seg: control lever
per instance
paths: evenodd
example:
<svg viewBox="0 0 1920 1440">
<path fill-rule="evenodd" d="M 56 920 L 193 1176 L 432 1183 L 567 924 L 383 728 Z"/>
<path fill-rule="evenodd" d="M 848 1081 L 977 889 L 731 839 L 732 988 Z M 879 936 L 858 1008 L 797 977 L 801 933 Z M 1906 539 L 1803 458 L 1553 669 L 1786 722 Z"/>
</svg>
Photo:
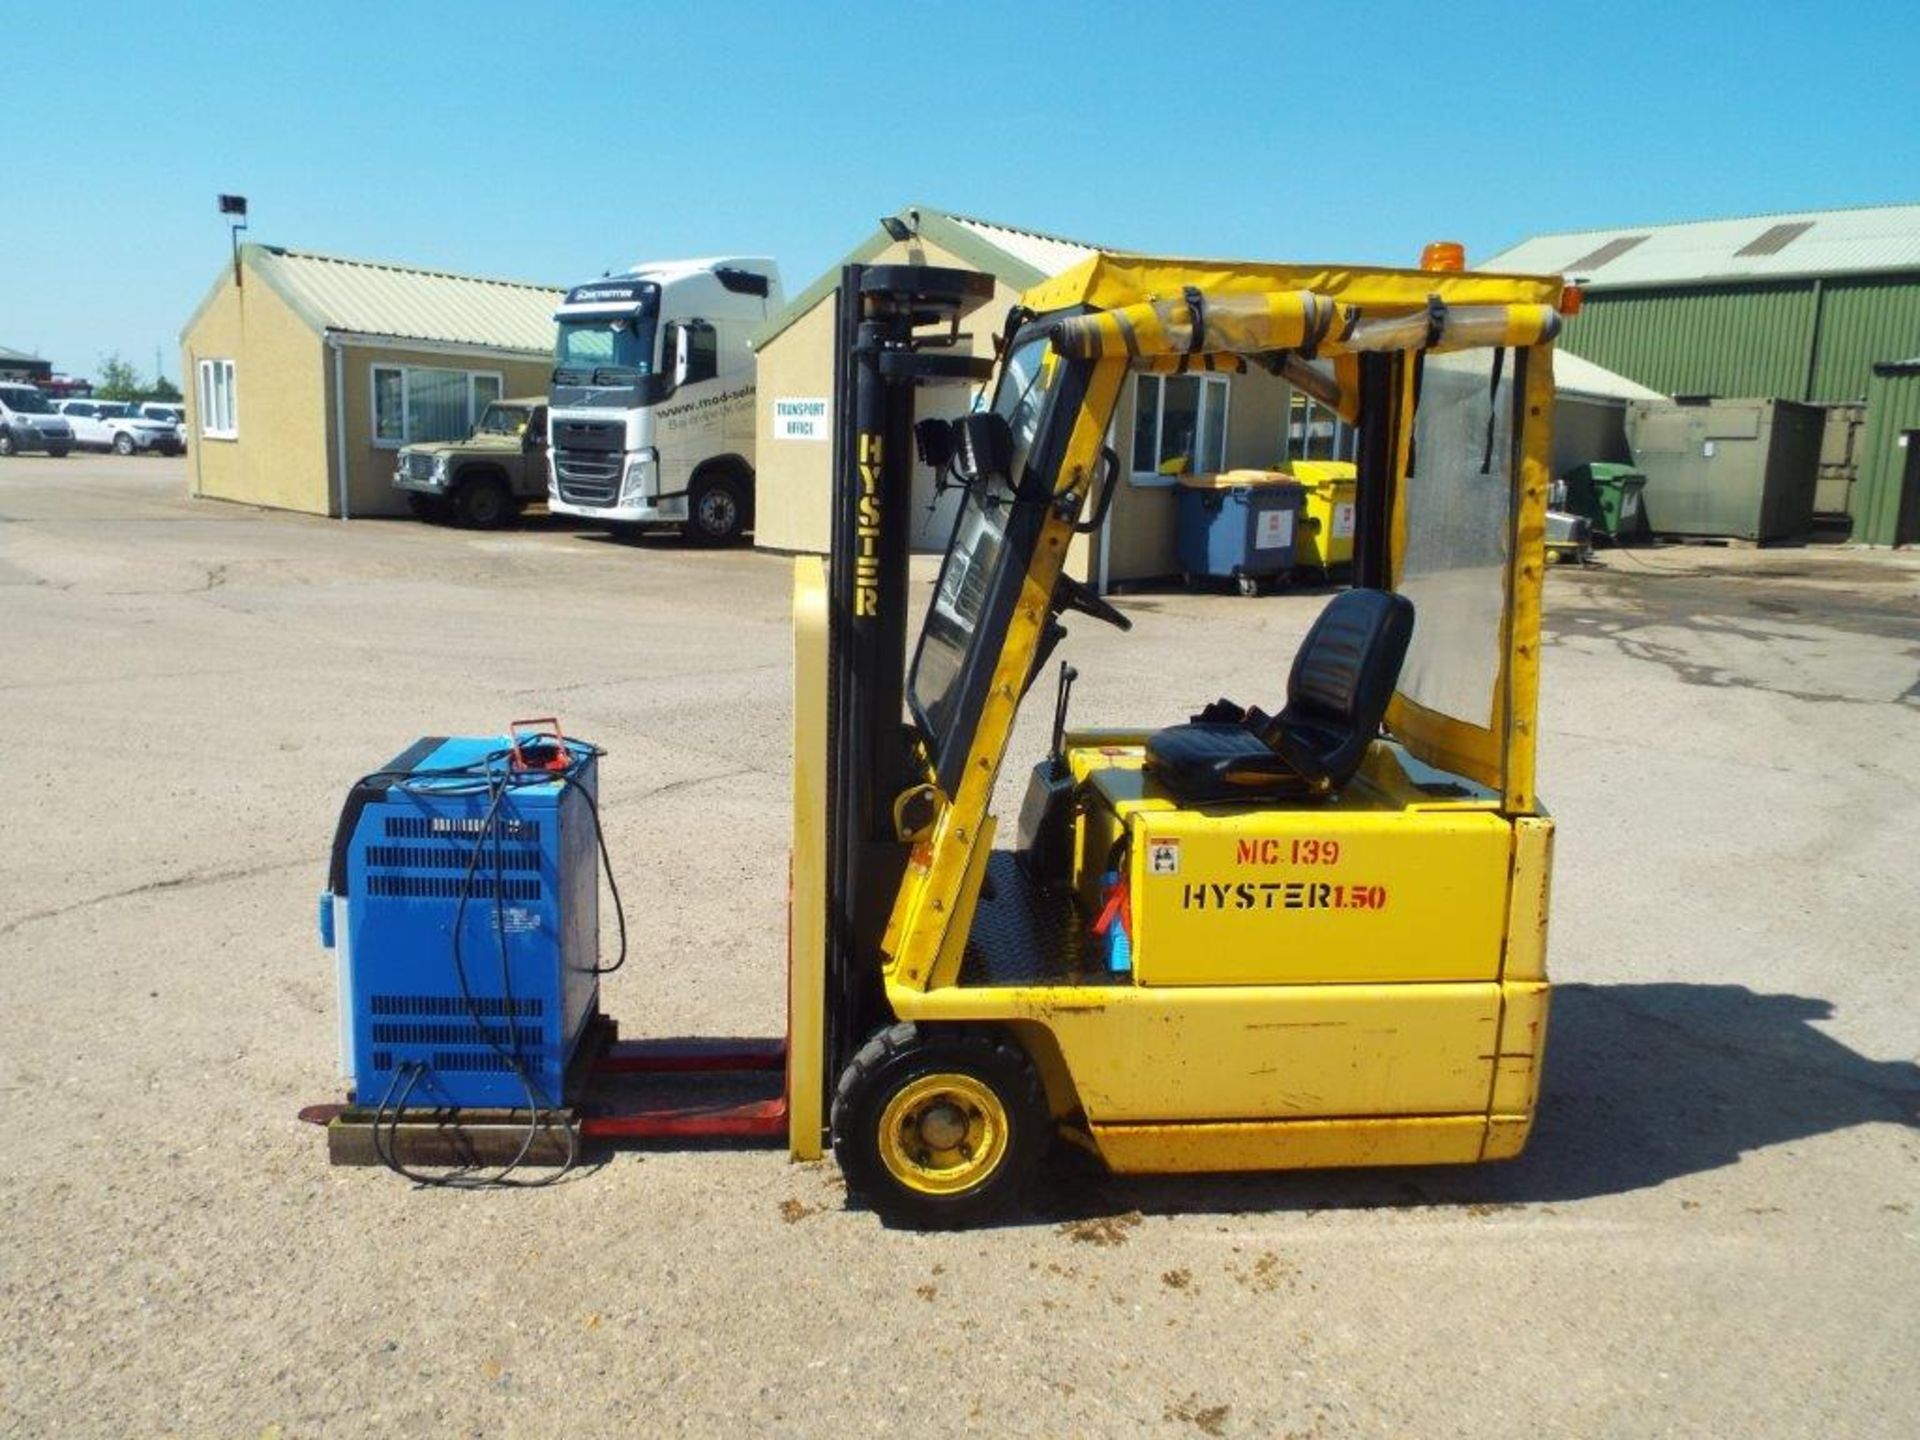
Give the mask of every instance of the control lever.
<svg viewBox="0 0 1920 1440">
<path fill-rule="evenodd" d="M 1132 620 L 1095 593 L 1092 588 L 1062 572 L 1057 581 L 1052 602 L 1057 613 L 1073 609 L 1124 631 L 1132 629 Z"/>
<path fill-rule="evenodd" d="M 1064 660 L 1060 665 L 1056 704 L 1052 726 L 1050 751 L 1051 769 L 1055 775 L 1062 773 L 1065 767 L 1063 747 L 1070 691 L 1073 684 L 1078 677 L 1077 669 Z"/>
</svg>

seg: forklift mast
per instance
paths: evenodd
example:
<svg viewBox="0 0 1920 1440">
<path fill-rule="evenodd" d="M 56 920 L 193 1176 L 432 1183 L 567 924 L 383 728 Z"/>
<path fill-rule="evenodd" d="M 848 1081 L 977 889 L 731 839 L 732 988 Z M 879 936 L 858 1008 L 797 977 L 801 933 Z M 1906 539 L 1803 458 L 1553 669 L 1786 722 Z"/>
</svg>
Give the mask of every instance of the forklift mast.
<svg viewBox="0 0 1920 1440">
<path fill-rule="evenodd" d="M 828 633 L 827 889 L 825 1076 L 831 1081 L 886 1014 L 881 975 L 881 941 L 906 862 L 915 794 L 925 785 L 926 765 L 904 711 L 915 396 L 923 385 L 984 382 L 993 362 L 971 354 L 959 329 L 961 317 L 992 296 L 993 277 L 972 271 L 915 265 L 855 266 L 844 267 L 835 302 L 833 477 Z"/>
</svg>

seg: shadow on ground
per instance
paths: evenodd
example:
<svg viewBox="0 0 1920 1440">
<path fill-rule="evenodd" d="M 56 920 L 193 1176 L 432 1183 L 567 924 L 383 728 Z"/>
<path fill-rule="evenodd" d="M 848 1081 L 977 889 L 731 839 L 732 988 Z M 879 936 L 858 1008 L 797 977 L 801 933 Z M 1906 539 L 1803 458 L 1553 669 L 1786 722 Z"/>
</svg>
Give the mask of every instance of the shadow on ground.
<svg viewBox="0 0 1920 1440">
<path fill-rule="evenodd" d="M 1061 1162 L 1043 1183 L 1040 1203 L 1023 1223 L 1047 1223 L 1127 1212 L 1212 1214 L 1417 1206 L 1496 1206 L 1569 1201 L 1634 1191 L 1737 1163 L 1746 1153 L 1871 1123 L 1920 1124 L 1920 1065 L 1864 1058 L 1815 1027 L 1833 1013 L 1829 1002 L 1795 995 L 1761 994 L 1737 985 L 1662 984 L 1567 985 L 1555 989 L 1541 1104 L 1529 1149 L 1516 1161 L 1490 1165 L 1185 1177 L 1110 1177 L 1088 1163 Z"/>
</svg>

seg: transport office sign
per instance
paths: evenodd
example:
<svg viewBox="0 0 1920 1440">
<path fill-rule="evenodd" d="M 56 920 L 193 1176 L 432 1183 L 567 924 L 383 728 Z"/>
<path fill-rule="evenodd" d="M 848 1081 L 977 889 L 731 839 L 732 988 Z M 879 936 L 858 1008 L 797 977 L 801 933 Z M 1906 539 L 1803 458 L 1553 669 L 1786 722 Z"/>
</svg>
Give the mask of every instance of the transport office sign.
<svg viewBox="0 0 1920 1440">
<path fill-rule="evenodd" d="M 787 440 L 829 441 L 829 401 L 824 398 L 782 397 L 774 399 L 773 422 L 773 438 Z"/>
</svg>

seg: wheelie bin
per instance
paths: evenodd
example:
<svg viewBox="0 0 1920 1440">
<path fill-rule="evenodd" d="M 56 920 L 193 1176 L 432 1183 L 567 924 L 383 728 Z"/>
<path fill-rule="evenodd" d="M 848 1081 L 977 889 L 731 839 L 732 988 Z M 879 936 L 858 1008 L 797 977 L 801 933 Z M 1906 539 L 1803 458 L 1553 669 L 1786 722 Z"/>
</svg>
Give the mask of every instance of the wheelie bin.
<svg viewBox="0 0 1920 1440">
<path fill-rule="evenodd" d="M 1649 529 L 1643 496 L 1648 477 L 1629 465 L 1593 462 L 1576 466 L 1565 474 L 1567 510 L 1588 520 L 1594 533 L 1616 544 L 1630 543 L 1648 537 Z"/>
<path fill-rule="evenodd" d="M 1188 585 L 1232 581 L 1242 595 L 1251 596 L 1292 571 L 1304 493 L 1302 486 L 1282 471 L 1237 470 L 1208 475 L 1185 475 L 1180 482 L 1177 552 Z"/>
<path fill-rule="evenodd" d="M 1287 472 L 1303 486 L 1304 503 L 1296 546 L 1296 566 L 1317 568 L 1325 579 L 1337 568 L 1350 564 L 1353 546 L 1357 471 L 1353 462 L 1302 460 L 1291 463 Z"/>
</svg>

